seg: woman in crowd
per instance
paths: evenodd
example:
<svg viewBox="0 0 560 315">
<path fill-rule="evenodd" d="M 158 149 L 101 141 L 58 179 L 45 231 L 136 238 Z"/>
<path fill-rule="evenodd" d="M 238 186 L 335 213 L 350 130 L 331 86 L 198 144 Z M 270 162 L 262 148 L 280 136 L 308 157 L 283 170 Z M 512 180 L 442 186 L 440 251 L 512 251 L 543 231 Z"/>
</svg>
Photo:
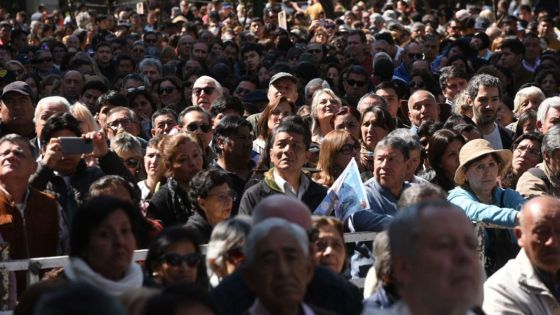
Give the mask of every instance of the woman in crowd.
<svg viewBox="0 0 560 315">
<path fill-rule="evenodd" d="M 144 88 L 138 88 L 134 89 L 131 89 L 131 92 L 127 93 L 128 101 L 129 99 L 130 108 L 138 115 L 143 134 L 147 135 L 151 135 L 151 120 L 152 114 L 157 110 L 156 104 L 153 99 L 151 93 Z"/>
<path fill-rule="evenodd" d="M 459 157 L 460 163 L 454 177 L 455 182 L 458 186 L 449 192 L 448 200 L 465 211 L 471 221 L 487 223 L 511 228 L 518 224 L 520 214 L 519 210 L 525 200 L 519 193 L 511 189 L 503 189 L 497 186 L 498 176 L 504 176 L 511 164 L 512 158 L 511 151 L 494 149 L 488 141 L 483 139 L 476 139 L 468 142 L 461 149 Z M 515 238 L 509 229 L 487 229 L 485 235 L 485 242 L 486 270 L 489 275 L 504 265 L 506 261 L 516 256 L 519 249 Z"/>
<path fill-rule="evenodd" d="M 148 250 L 146 258 L 145 267 L 148 285 L 165 287 L 182 282 L 192 283 L 196 283 L 204 287 L 208 286 L 207 285 L 203 264 L 201 262 L 203 257 L 201 251 L 199 241 L 193 233 L 183 227 L 176 226 L 170 228 L 164 229 L 158 237 L 153 241 Z"/>
<path fill-rule="evenodd" d="M 391 131 L 396 128 L 395 121 L 387 110 L 378 106 L 367 109 L 362 115 L 360 123 L 362 145 L 360 153 L 360 161 L 361 169 L 366 172 L 370 172 L 373 171 L 373 153 L 378 142 L 383 138 Z"/>
<path fill-rule="evenodd" d="M 283 119 L 296 113 L 296 108 L 294 103 L 290 101 L 285 97 L 280 97 L 270 102 L 262 112 L 257 123 L 258 137 L 253 142 L 253 151 L 254 151 L 262 155 L 264 151 L 267 140 L 271 131 L 280 124 Z"/>
<path fill-rule="evenodd" d="M 70 113 L 79 123 L 82 134 L 86 134 L 93 131 L 98 131 L 99 127 L 93 116 L 88 108 L 80 102 L 77 102 L 70 107 Z M 97 159 L 91 156 L 85 156 L 84 160 L 88 166 L 94 166 L 98 165 Z"/>
<path fill-rule="evenodd" d="M 219 223 L 213 228 L 206 255 L 207 272 L 211 286 L 216 287 L 223 278 L 231 274 L 240 266 L 244 259 L 244 255 L 242 249 L 251 226 L 249 218 L 243 217 L 235 217 Z"/>
<path fill-rule="evenodd" d="M 150 139 L 147 145 L 144 157 L 144 170 L 146 174 L 146 179 L 138 182 L 137 184 L 141 191 L 141 198 L 142 202 L 148 202 L 151 197 L 159 187 L 160 182 L 162 175 L 162 160 L 161 154 L 159 149 L 159 145 L 162 139 L 162 136 L 157 136 Z"/>
<path fill-rule="evenodd" d="M 182 111 L 187 106 L 183 98 L 182 89 L 182 83 L 177 77 L 173 76 L 167 76 L 155 82 L 152 88 L 153 94 L 158 95 L 160 106 L 161 108 L 165 107 L 169 107 L 173 109 L 178 113 Z"/>
<path fill-rule="evenodd" d="M 168 178 L 166 184 L 161 187 L 153 196 L 148 207 L 147 216 L 160 221 L 165 227 L 173 225 L 186 223 L 189 217 L 193 214 L 191 208 L 188 197 L 189 184 L 192 178 L 202 169 L 203 163 L 203 152 L 197 137 L 190 133 L 181 133 L 174 135 L 165 137 L 160 144 L 160 151 L 165 172 Z"/>
<path fill-rule="evenodd" d="M 321 265 L 329 269 L 338 274 L 342 274 L 346 264 L 346 250 L 344 240 L 344 228 L 342 222 L 332 217 L 314 216 L 312 219 L 314 228 L 318 231 L 318 237 L 315 243 L 317 250 L 315 253 L 315 260 L 316 264 Z"/>
<path fill-rule="evenodd" d="M 540 103 L 546 98 L 544 94 L 541 89 L 535 86 L 529 86 L 518 91 L 514 99 L 514 106 L 513 113 L 518 121 L 520 117 L 524 112 L 532 110 L 534 111 L 538 110 Z M 507 126 L 510 130 L 515 131 L 517 126 L 517 121 L 512 123 Z"/>
<path fill-rule="evenodd" d="M 464 138 L 460 135 L 449 129 L 442 129 L 435 132 L 431 138 L 427 148 L 428 161 L 435 174 L 434 175 L 430 182 L 439 186 L 446 191 L 452 190 L 455 186 L 454 177 L 456 171 L 459 164 L 459 153 L 465 142 Z"/>
<path fill-rule="evenodd" d="M 190 184 L 189 199 L 195 211 L 194 215 L 190 217 L 186 224 L 186 228 L 192 231 L 197 236 L 201 243 L 206 244 L 210 239 L 211 233 L 214 226 L 230 217 L 233 204 L 234 192 L 231 187 L 231 181 L 229 177 L 225 172 L 215 169 L 210 169 L 199 172 L 192 180 Z"/>
<path fill-rule="evenodd" d="M 334 129 L 339 130 L 341 129 L 349 132 L 357 139 L 361 139 L 360 124 L 360 120 L 361 116 L 359 112 L 355 108 L 347 106 L 342 106 L 339 110 L 334 116 L 332 120 L 332 124 Z"/>
<path fill-rule="evenodd" d="M 514 139 L 516 139 L 520 136 L 527 133 L 532 132 L 538 132 L 537 127 L 537 112 L 533 110 L 529 110 L 522 113 L 518 118 L 517 125 L 515 129 Z"/>
<path fill-rule="evenodd" d="M 537 71 L 535 75 L 535 81 L 537 85 L 541 88 L 546 97 L 551 97 L 560 95 L 560 74 L 557 68 L 551 69 L 542 69 L 541 71 Z"/>
<path fill-rule="evenodd" d="M 141 267 L 132 260 L 134 251 L 136 247 L 136 235 L 141 217 L 137 208 L 128 202 L 110 197 L 103 196 L 92 198 L 77 212 L 72 224 L 70 242 L 70 261 L 64 269 L 64 276 L 71 281 L 81 281 L 91 284 L 114 297 L 121 296 L 125 291 L 136 288 L 141 287 L 143 282 L 143 275 Z"/>
<path fill-rule="evenodd" d="M 335 113 L 337 113 L 341 105 L 341 101 L 331 89 L 325 88 L 326 89 L 317 90 L 314 94 L 311 105 L 311 110 L 312 124 L 311 128 L 312 134 L 312 141 L 320 144 L 326 134 L 328 134 L 333 128 L 331 121 Z"/>
<path fill-rule="evenodd" d="M 529 169 L 534 167 L 542 161 L 541 150 L 542 139 L 543 137 L 540 133 L 534 132 L 528 132 L 516 138 L 512 145 L 513 154 L 511 167 L 505 175 L 501 178 L 500 183 L 502 188 L 508 188 L 515 189 L 520 176 Z"/>
<path fill-rule="evenodd" d="M 137 138 L 130 134 L 126 132 L 121 132 L 111 139 L 111 147 L 119 157 L 134 178 L 136 183 L 137 182 L 144 178 L 144 173 L 142 167 L 143 163 L 142 162 L 143 153 L 142 155 L 142 147 L 140 142 Z"/>
<path fill-rule="evenodd" d="M 353 158 L 357 160 L 359 156 L 360 148 L 359 140 L 352 136 L 348 131 L 342 130 L 333 130 L 326 135 L 321 145 L 321 149 L 319 155 L 319 159 L 317 168 L 321 171 L 314 176 L 314 180 L 323 186 L 330 187 L 350 162 Z"/>
</svg>

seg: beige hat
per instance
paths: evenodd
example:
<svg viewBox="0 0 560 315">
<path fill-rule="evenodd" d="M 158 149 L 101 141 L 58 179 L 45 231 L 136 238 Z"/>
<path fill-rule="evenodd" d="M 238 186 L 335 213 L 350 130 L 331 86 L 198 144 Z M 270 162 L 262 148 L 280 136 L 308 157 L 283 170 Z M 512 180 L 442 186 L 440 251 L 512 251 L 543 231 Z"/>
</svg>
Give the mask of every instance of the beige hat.
<svg viewBox="0 0 560 315">
<path fill-rule="evenodd" d="M 456 171 L 454 179 L 456 184 L 460 185 L 464 184 L 466 175 L 465 172 L 466 171 L 465 166 L 470 162 L 478 158 L 491 153 L 496 153 L 501 159 L 499 174 L 500 176 L 505 174 L 511 165 L 512 159 L 512 152 L 509 150 L 498 150 L 493 148 L 489 141 L 482 139 L 475 139 L 468 142 L 461 148 L 459 156 L 460 164 Z"/>
</svg>

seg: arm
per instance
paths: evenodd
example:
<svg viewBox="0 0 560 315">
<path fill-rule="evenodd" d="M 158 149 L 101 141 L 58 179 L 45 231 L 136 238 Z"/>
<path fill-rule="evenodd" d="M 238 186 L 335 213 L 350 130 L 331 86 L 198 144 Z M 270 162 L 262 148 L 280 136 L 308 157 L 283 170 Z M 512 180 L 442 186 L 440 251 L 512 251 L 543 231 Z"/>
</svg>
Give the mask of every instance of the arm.
<svg viewBox="0 0 560 315">
<path fill-rule="evenodd" d="M 474 221 L 492 223 L 498 225 L 510 227 L 514 227 L 516 223 L 516 219 L 519 213 L 517 210 L 510 208 L 502 208 L 492 205 L 485 204 L 477 201 L 467 192 L 463 190 L 459 191 L 457 190 L 461 188 L 456 188 L 449 193 L 448 201 L 463 209 L 469 218 Z"/>
<path fill-rule="evenodd" d="M 548 189 L 546 182 L 542 179 L 526 171 L 519 179 L 516 187 L 516 191 L 523 195 L 523 196 L 527 198 L 531 198 L 544 195 L 547 193 Z"/>
<path fill-rule="evenodd" d="M 361 210 L 351 215 L 347 222 L 347 225 L 350 231 L 360 232 L 361 231 L 368 231 L 379 232 L 385 229 L 390 222 L 392 221 L 393 217 L 389 215 L 378 213 L 374 211 L 370 210 Z"/>
</svg>

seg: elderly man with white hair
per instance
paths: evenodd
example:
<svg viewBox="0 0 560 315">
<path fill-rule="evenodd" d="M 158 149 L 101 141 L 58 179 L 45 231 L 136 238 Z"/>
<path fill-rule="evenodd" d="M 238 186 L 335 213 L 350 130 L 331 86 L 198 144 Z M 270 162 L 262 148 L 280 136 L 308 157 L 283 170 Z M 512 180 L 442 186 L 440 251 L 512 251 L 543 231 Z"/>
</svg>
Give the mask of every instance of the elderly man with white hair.
<svg viewBox="0 0 560 315">
<path fill-rule="evenodd" d="M 219 97 L 223 95 L 223 88 L 221 84 L 215 79 L 209 76 L 202 76 L 197 79 L 193 85 L 192 92 L 192 103 L 193 105 L 202 107 L 205 111 L 210 112 L 210 108 L 213 102 Z"/>
<path fill-rule="evenodd" d="M 539 132 L 545 134 L 555 125 L 560 124 L 560 96 L 555 96 L 546 99 L 541 103 L 538 109 L 537 116 L 537 128 Z"/>
<path fill-rule="evenodd" d="M 57 113 L 65 112 L 69 112 L 70 108 L 70 104 L 66 98 L 59 96 L 50 96 L 41 99 L 38 103 L 35 109 L 33 121 L 35 125 L 35 130 L 37 137 L 31 140 L 32 145 L 33 145 L 38 149 L 40 149 L 40 141 L 39 141 L 43 127 L 46 121 L 52 116 Z"/>
</svg>

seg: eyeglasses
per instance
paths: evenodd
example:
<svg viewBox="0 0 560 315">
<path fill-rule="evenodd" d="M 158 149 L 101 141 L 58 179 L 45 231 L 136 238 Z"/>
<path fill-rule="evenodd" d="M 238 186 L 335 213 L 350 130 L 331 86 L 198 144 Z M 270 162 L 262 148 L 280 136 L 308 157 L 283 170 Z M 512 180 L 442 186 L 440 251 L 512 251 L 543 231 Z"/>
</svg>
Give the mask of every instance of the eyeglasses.
<svg viewBox="0 0 560 315">
<path fill-rule="evenodd" d="M 409 85 L 412 88 L 423 88 L 424 86 L 424 82 L 420 81 L 411 81 Z"/>
<path fill-rule="evenodd" d="M 184 261 L 186 263 L 188 267 L 193 268 L 197 267 L 201 259 L 201 254 L 197 253 L 191 253 L 183 256 L 175 253 L 168 253 L 163 257 L 163 261 L 169 265 L 176 267 L 180 266 Z"/>
<path fill-rule="evenodd" d="M 212 94 L 214 92 L 215 88 L 216 87 L 207 87 L 203 88 L 193 88 L 193 92 L 196 96 L 200 96 L 202 93 L 203 92 L 208 95 Z"/>
<path fill-rule="evenodd" d="M 137 168 L 139 164 L 140 160 L 136 158 L 129 158 L 123 161 L 126 166 L 126 167 L 133 168 Z"/>
<path fill-rule="evenodd" d="M 124 119 L 120 119 L 110 122 L 108 122 L 107 125 L 108 127 L 114 130 L 116 130 L 121 126 L 125 127 L 130 125 L 132 122 L 132 120 L 128 118 L 122 118 Z"/>
<path fill-rule="evenodd" d="M 521 152 L 525 152 L 536 157 L 540 157 L 541 153 L 538 149 L 534 149 L 529 147 L 525 145 L 526 146 L 519 146 L 514 150 L 518 150 Z"/>
<path fill-rule="evenodd" d="M 424 58 L 424 54 L 422 53 L 415 53 L 417 54 L 412 53 L 408 53 L 407 55 L 409 59 L 418 59 L 420 60 Z"/>
<path fill-rule="evenodd" d="M 211 126 L 208 124 L 198 124 L 193 122 L 187 125 L 186 128 L 189 132 L 194 132 L 199 129 L 204 133 L 206 133 L 210 131 L 211 130 Z"/>
<path fill-rule="evenodd" d="M 230 249 L 224 254 L 224 258 L 230 262 L 235 263 L 241 262 L 244 258 L 244 255 L 241 247 L 235 247 Z"/>
<path fill-rule="evenodd" d="M 364 81 L 358 81 L 350 79 L 346 79 L 347 83 L 351 86 L 355 86 L 360 87 L 364 86 L 367 83 Z"/>
<path fill-rule="evenodd" d="M 174 90 L 175 92 L 176 88 L 171 86 L 169 87 L 160 87 L 158 91 L 158 94 L 160 95 L 167 94 L 171 94 Z"/>
<path fill-rule="evenodd" d="M 137 92 L 141 92 L 146 90 L 144 86 L 138 86 L 140 87 L 133 88 L 129 88 L 127 89 L 127 93 L 131 94 Z"/>
<path fill-rule="evenodd" d="M 357 142 L 353 144 L 345 144 L 337 151 L 345 155 L 349 155 L 355 152 L 360 150 L 360 146 Z"/>
<path fill-rule="evenodd" d="M 234 191 L 230 191 L 226 193 L 212 194 L 208 194 L 207 197 L 215 197 L 222 203 L 226 203 L 237 200 L 236 199 L 236 192 Z"/>
</svg>

